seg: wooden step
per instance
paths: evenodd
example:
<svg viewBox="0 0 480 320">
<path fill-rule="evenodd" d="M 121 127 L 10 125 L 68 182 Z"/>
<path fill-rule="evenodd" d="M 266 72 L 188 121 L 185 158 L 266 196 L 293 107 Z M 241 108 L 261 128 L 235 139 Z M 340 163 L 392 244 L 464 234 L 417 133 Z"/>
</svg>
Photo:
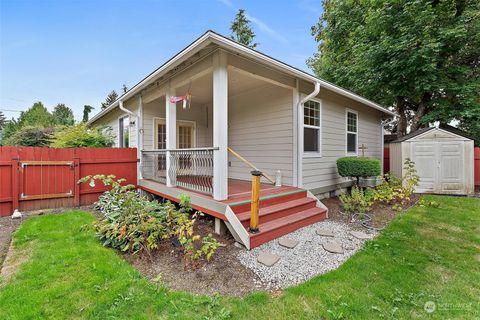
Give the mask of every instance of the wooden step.
<svg viewBox="0 0 480 320">
<path fill-rule="evenodd" d="M 326 209 L 316 207 L 297 212 L 284 217 L 267 222 L 259 224 L 259 233 L 255 234 L 250 234 L 250 249 L 254 248 L 262 244 L 292 232 L 298 229 L 323 220 L 326 216 Z"/>
<path fill-rule="evenodd" d="M 282 194 L 270 195 L 265 197 L 261 197 L 259 206 L 262 208 L 278 204 L 297 199 L 305 198 L 307 195 L 307 191 L 299 189 L 291 192 L 287 192 Z M 251 206 L 251 199 L 243 201 L 236 203 L 229 203 L 229 207 L 230 206 L 234 213 L 238 214 L 244 212 L 249 211 Z"/>
<path fill-rule="evenodd" d="M 312 208 L 316 207 L 316 200 L 308 197 L 304 197 L 302 198 L 284 202 L 277 204 L 264 207 L 259 209 L 259 223 L 262 224 L 273 220 L 282 218 L 292 214 Z M 248 227 L 249 225 L 251 213 L 249 207 L 249 210 L 237 214 L 238 219 L 240 220 L 245 227 Z"/>
</svg>

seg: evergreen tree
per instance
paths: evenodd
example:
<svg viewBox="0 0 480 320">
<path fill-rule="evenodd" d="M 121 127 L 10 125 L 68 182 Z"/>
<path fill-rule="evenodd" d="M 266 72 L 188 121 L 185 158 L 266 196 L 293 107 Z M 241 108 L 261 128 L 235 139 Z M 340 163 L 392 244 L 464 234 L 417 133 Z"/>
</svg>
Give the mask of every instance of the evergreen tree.
<svg viewBox="0 0 480 320">
<path fill-rule="evenodd" d="M 413 130 L 437 120 L 445 124 L 455 119 L 468 128 L 468 123 L 477 123 L 480 119 L 480 82 L 479 75 L 480 55 L 480 24 L 478 18 L 480 10 L 480 2 L 475 0 L 425 0 L 411 1 L 407 0 L 391 1 L 386 0 L 348 1 L 323 0 L 324 11 L 317 24 L 312 29 L 312 33 L 319 44 L 319 52 L 307 62 L 317 75 L 389 107 L 393 108 L 400 116 L 397 125 L 397 134 L 401 136 L 406 134 L 408 125 Z"/>
<path fill-rule="evenodd" d="M 0 113 L 0 130 L 2 130 L 5 125 L 7 121 L 6 122 L 6 118 L 3 112 L 1 110 Z"/>
<path fill-rule="evenodd" d="M 255 34 L 252 29 L 250 22 L 247 17 L 244 9 L 239 9 L 236 15 L 234 20 L 232 22 L 230 29 L 232 31 L 231 38 L 233 40 L 244 45 L 253 49 L 257 47 L 258 43 L 254 43 Z"/>
<path fill-rule="evenodd" d="M 87 123 L 89 119 L 89 115 L 94 108 L 92 106 L 88 105 L 84 105 L 83 111 L 83 115 L 82 122 Z"/>
<path fill-rule="evenodd" d="M 122 92 L 125 93 L 128 91 L 128 86 L 127 88 L 126 84 L 123 84 L 122 87 Z"/>
<path fill-rule="evenodd" d="M 56 124 L 60 125 L 69 126 L 74 124 L 74 115 L 72 109 L 71 109 L 63 104 L 60 104 L 62 103 L 56 105 L 52 113 L 53 117 L 55 118 Z"/>
<path fill-rule="evenodd" d="M 114 90 L 112 90 L 107 96 L 105 100 L 105 102 L 103 102 L 101 108 L 102 110 L 105 109 L 117 100 L 119 96 L 117 92 Z"/>
</svg>

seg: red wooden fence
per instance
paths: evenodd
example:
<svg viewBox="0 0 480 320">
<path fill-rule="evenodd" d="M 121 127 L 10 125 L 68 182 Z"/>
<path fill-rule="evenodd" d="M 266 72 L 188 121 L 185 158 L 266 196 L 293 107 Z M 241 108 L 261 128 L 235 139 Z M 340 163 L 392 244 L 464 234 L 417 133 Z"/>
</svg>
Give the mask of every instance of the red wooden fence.
<svg viewBox="0 0 480 320">
<path fill-rule="evenodd" d="M 474 175 L 475 187 L 476 189 L 480 189 L 480 147 L 475 147 L 474 150 Z"/>
<path fill-rule="evenodd" d="M 17 208 L 21 211 L 35 210 L 49 208 L 70 207 L 91 204 L 98 199 L 99 195 L 107 189 L 103 184 L 98 184 L 93 188 L 85 184 L 77 184 L 78 179 L 87 175 L 102 174 L 113 174 L 119 178 L 126 178 L 128 183 L 137 184 L 137 153 L 135 148 L 78 148 L 62 149 L 35 147 L 0 147 L 0 216 L 8 216 Z"/>
<path fill-rule="evenodd" d="M 390 148 L 386 147 L 384 149 L 383 167 L 383 172 L 384 174 L 389 172 L 390 170 L 390 154 L 389 149 Z"/>
</svg>

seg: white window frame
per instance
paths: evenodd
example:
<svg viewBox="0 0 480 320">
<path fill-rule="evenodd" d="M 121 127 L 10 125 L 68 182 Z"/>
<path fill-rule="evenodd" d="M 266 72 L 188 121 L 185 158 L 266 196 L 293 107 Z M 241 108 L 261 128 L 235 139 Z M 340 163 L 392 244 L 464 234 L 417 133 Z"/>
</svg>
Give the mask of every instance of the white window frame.
<svg viewBox="0 0 480 320">
<path fill-rule="evenodd" d="M 176 125 L 176 144 L 177 142 L 176 148 L 178 148 L 179 138 L 179 126 L 183 124 L 192 126 L 193 130 L 192 135 L 192 148 L 196 148 L 197 141 L 196 136 L 196 123 L 195 121 L 183 120 L 177 120 Z M 165 118 L 157 117 L 153 117 L 153 149 L 157 149 L 158 143 L 157 138 L 158 140 L 158 124 L 159 122 L 165 124 L 166 124 L 166 120 Z"/>
<path fill-rule="evenodd" d="M 127 147 L 123 146 L 123 141 L 119 138 L 123 138 L 123 133 L 121 132 L 120 121 L 126 118 L 128 118 L 128 122 L 127 127 L 129 138 L 129 144 L 128 148 L 133 147 L 131 146 L 130 133 L 130 116 L 128 115 L 123 115 L 119 117 L 118 118 L 117 124 L 118 128 L 117 132 L 118 132 L 117 138 L 118 148 L 125 148 Z"/>
<path fill-rule="evenodd" d="M 311 101 L 315 102 L 319 104 L 319 115 L 320 117 L 319 122 L 320 120 L 319 126 L 306 125 L 305 123 L 304 116 L 304 111 L 305 107 L 303 104 L 301 110 L 302 136 L 302 144 L 301 149 L 302 147 L 303 158 L 317 158 L 322 157 L 322 131 L 323 125 L 322 127 L 323 115 L 322 100 L 320 99 L 312 98 L 308 100 Z M 304 128 L 318 129 L 319 133 L 318 138 L 319 139 L 318 144 L 318 151 L 305 151 L 304 146 Z"/>
<path fill-rule="evenodd" d="M 354 110 L 347 108 L 346 107 L 345 118 L 345 152 L 347 156 L 358 156 L 358 147 L 359 123 L 359 119 L 358 112 Z M 349 112 L 356 115 L 356 132 L 350 131 L 348 129 L 348 116 Z M 355 134 L 356 140 L 356 148 L 355 152 L 349 152 L 348 149 L 348 136 L 349 132 L 351 134 Z"/>
</svg>

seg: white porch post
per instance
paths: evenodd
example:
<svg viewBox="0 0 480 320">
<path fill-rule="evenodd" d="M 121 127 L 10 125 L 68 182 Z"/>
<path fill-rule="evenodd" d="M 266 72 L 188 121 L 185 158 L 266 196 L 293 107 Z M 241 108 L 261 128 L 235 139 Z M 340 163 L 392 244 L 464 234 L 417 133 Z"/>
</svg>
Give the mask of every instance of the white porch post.
<svg viewBox="0 0 480 320">
<path fill-rule="evenodd" d="M 228 114 L 228 82 L 227 59 L 226 53 L 222 51 L 218 51 L 213 56 L 213 146 L 220 149 L 214 151 L 213 162 L 213 198 L 216 200 L 224 200 L 228 198 Z"/>
<path fill-rule="evenodd" d="M 165 96 L 166 120 L 166 149 L 176 149 L 176 104 L 170 102 L 170 97 L 175 95 L 175 90 L 168 85 Z M 176 186 L 176 169 L 175 171 L 176 164 L 173 160 L 169 151 L 167 151 L 166 158 L 166 184 L 168 187 L 172 187 Z"/>
<path fill-rule="evenodd" d="M 140 160 L 139 164 L 138 175 L 138 179 L 143 179 L 143 161 L 142 157 L 143 143 L 143 131 L 144 133 L 143 126 L 143 103 L 142 96 L 141 93 L 138 97 L 138 101 L 137 124 L 137 149 L 138 159 Z"/>
</svg>

